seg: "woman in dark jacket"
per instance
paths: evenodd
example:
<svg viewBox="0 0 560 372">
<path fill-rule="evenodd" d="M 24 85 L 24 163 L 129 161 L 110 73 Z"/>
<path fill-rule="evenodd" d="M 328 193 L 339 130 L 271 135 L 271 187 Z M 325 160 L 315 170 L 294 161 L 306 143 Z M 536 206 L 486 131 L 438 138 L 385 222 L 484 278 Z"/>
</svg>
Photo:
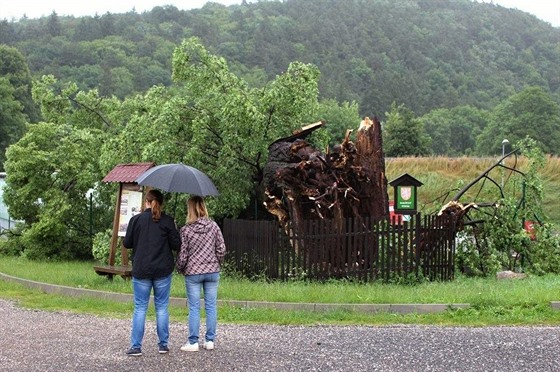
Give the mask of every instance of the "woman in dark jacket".
<svg viewBox="0 0 560 372">
<path fill-rule="evenodd" d="M 172 275 L 174 268 L 174 257 L 172 251 L 180 249 L 181 241 L 174 220 L 169 216 L 162 212 L 163 196 L 159 190 L 150 190 L 147 194 L 145 200 L 145 210 L 141 213 L 132 217 L 129 222 L 123 244 L 127 248 L 132 248 L 132 278 L 134 298 L 134 311 L 132 321 L 131 344 L 127 354 L 133 356 L 141 356 L 146 314 L 152 288 L 154 293 L 159 353 L 168 353 L 169 325 L 169 315 L 168 308 Z"/>
</svg>

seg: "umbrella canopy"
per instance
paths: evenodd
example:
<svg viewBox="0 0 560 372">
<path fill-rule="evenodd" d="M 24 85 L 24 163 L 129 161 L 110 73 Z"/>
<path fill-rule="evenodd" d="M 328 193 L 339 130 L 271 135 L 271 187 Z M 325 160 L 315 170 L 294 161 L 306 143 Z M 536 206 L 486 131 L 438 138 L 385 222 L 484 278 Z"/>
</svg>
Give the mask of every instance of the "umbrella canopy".
<svg viewBox="0 0 560 372">
<path fill-rule="evenodd" d="M 136 181 L 139 185 L 148 186 L 160 189 L 167 192 L 176 192 L 187 193 L 200 196 L 215 196 L 219 194 L 215 186 L 208 176 L 199 170 L 193 167 L 185 165 L 181 164 L 163 164 L 149 169 L 137 178 Z"/>
</svg>

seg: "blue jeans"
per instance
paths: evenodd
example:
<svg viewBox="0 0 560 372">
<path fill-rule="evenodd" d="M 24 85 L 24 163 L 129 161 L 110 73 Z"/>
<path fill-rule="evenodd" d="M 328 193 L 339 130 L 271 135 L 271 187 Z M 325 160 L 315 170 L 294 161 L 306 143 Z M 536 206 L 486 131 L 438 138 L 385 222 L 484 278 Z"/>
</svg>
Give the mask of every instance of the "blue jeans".
<svg viewBox="0 0 560 372">
<path fill-rule="evenodd" d="M 212 273 L 192 275 L 185 276 L 185 281 L 189 310 L 188 319 L 189 331 L 188 342 L 191 344 L 197 343 L 199 338 L 200 318 L 200 293 L 202 288 L 204 292 L 204 301 L 206 317 L 206 328 L 205 341 L 214 341 L 216 336 L 217 318 L 217 294 L 220 275 L 217 271 L 216 273 Z"/>
<path fill-rule="evenodd" d="M 141 348 L 144 334 L 146 314 L 150 298 L 152 287 L 154 294 L 154 302 L 156 314 L 157 333 L 159 340 L 158 345 L 167 346 L 169 337 L 169 315 L 168 308 L 172 274 L 165 277 L 149 279 L 142 279 L 134 278 L 132 279 L 134 298 L 134 309 L 132 321 L 131 344 L 131 348 Z"/>
</svg>

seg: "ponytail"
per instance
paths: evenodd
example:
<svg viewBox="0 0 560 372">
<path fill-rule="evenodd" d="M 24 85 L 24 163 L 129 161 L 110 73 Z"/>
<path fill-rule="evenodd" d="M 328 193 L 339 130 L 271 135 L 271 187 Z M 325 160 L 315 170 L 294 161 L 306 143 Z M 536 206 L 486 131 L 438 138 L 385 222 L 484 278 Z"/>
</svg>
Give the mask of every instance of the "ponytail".
<svg viewBox="0 0 560 372">
<path fill-rule="evenodd" d="M 161 217 L 163 200 L 163 196 L 161 192 L 157 190 L 150 190 L 146 196 L 146 201 L 149 202 L 151 208 L 152 218 L 153 222 L 158 222 Z"/>
</svg>

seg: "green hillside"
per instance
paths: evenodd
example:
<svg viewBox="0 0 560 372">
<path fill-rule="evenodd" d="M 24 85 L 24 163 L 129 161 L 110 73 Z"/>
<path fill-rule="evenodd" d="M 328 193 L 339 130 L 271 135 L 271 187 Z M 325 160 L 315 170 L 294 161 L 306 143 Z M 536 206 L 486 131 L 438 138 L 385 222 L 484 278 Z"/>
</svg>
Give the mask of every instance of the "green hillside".
<svg viewBox="0 0 560 372">
<path fill-rule="evenodd" d="M 201 9 L 185 11 L 172 6 L 159 6 L 146 13 L 105 14 L 92 17 L 61 17 L 55 13 L 40 19 L 3 20 L 0 24 L 0 43 L 16 47 L 26 57 L 33 75 L 54 74 L 60 81 L 74 81 L 83 89 L 98 88 L 102 95 L 124 97 L 136 92 L 142 92 L 155 84 L 171 85 L 171 57 L 173 50 L 185 37 L 198 36 L 210 51 L 225 58 L 233 71 L 254 86 L 262 86 L 287 69 L 291 61 L 315 64 L 321 70 L 320 97 L 358 103 L 361 115 L 384 117 L 393 101 L 404 104 L 419 116 L 436 109 L 468 105 L 482 109 L 491 109 L 506 98 L 528 86 L 539 86 L 560 100 L 560 28 L 555 28 L 527 13 L 490 4 L 466 0 L 301 0 L 265 1 L 228 6 L 209 2 Z"/>
</svg>

